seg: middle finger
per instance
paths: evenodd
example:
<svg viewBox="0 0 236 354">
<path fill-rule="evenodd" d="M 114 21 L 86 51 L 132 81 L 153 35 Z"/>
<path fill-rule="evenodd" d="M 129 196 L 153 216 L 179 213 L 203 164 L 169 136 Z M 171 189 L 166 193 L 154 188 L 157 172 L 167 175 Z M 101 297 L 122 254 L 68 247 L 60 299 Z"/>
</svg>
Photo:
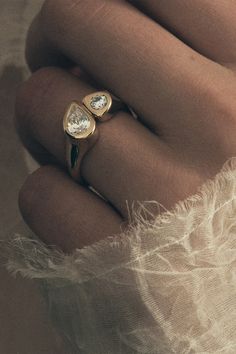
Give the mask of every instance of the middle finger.
<svg viewBox="0 0 236 354">
<path fill-rule="evenodd" d="M 178 121 L 191 113 L 191 105 L 187 106 L 186 102 L 194 100 L 199 90 L 200 77 L 206 87 L 206 81 L 212 82 L 211 74 L 213 63 L 186 45 L 166 30 L 126 2 L 119 0 L 89 0 L 85 1 L 71 0 L 67 1 L 61 0 L 47 0 L 34 27 L 34 32 L 39 33 L 66 56 L 85 68 L 91 75 L 133 108 L 144 121 L 148 125 L 157 130 L 171 127 L 174 120 Z M 32 50 L 32 55 L 36 58 L 40 56 Z M 31 43 L 35 41 L 32 35 Z M 179 116 L 176 112 L 180 112 Z"/>
</svg>

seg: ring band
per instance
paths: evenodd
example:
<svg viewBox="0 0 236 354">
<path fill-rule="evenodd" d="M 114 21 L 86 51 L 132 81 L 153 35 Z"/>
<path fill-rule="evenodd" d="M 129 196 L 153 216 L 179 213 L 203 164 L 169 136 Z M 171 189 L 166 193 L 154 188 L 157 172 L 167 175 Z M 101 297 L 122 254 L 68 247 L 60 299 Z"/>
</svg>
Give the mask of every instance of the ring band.
<svg viewBox="0 0 236 354">
<path fill-rule="evenodd" d="M 66 156 L 69 173 L 73 179 L 81 183 L 84 183 L 80 171 L 80 166 L 83 158 L 88 151 L 98 139 L 98 131 L 96 127 L 96 119 L 99 121 L 108 121 L 117 110 L 127 108 L 119 99 L 113 98 L 111 96 L 107 91 L 101 91 L 90 94 L 84 97 L 81 104 L 75 101 L 70 104 L 65 113 L 63 121 L 63 127 L 66 138 Z"/>
</svg>

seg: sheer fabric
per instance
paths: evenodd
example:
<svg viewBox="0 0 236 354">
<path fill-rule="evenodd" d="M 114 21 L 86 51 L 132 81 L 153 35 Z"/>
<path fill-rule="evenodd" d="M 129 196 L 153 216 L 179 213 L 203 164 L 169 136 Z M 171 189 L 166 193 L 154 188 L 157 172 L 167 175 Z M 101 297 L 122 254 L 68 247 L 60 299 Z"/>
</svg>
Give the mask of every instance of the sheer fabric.
<svg viewBox="0 0 236 354">
<path fill-rule="evenodd" d="M 44 244 L 32 237 L 16 236 L 8 246 L 8 270 L 38 280 L 42 286 L 53 321 L 63 335 L 68 345 L 68 353 L 105 354 L 116 354 L 147 353 L 151 354 L 236 353 L 236 158 L 232 158 L 223 167 L 220 173 L 212 180 L 207 181 L 199 190 L 197 194 L 177 203 L 173 210 L 162 213 L 147 221 L 145 204 L 140 206 L 140 210 L 133 215 L 134 220 L 128 231 L 116 236 L 112 236 L 93 245 L 76 251 L 71 255 L 65 255 L 54 249 L 47 248 Z"/>
</svg>

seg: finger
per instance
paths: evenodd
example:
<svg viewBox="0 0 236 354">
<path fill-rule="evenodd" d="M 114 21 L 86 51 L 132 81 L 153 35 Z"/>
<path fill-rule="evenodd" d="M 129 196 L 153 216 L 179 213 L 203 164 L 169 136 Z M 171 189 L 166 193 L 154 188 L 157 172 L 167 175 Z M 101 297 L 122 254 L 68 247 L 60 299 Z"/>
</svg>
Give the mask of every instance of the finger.
<svg viewBox="0 0 236 354">
<path fill-rule="evenodd" d="M 25 53 L 28 64 L 32 72 L 38 69 L 42 66 L 53 66 L 51 65 L 59 66 L 64 68 L 68 68 L 72 67 L 74 63 L 67 57 L 43 35 L 42 31 L 37 31 L 39 20 L 39 16 L 36 16 L 31 25 L 28 31 L 27 41 L 26 46 L 26 53 Z M 35 53 L 36 57 L 33 57 Z"/>
<path fill-rule="evenodd" d="M 74 75 L 78 76 L 92 85 L 97 86 L 97 82 L 78 67 L 78 66 L 67 57 L 56 47 L 51 43 L 43 35 L 43 33 L 38 31 L 38 17 L 37 15 L 32 23 L 28 32 L 27 41 L 31 44 L 26 46 L 26 59 L 30 68 L 32 72 L 37 70 L 41 67 L 55 66 L 62 67 L 68 70 L 74 74 Z M 36 58 L 32 57 L 33 52 L 38 54 Z"/>
<path fill-rule="evenodd" d="M 129 205 L 135 200 L 151 200 L 156 198 L 167 207 L 168 197 L 165 190 L 161 191 L 162 185 L 166 183 L 166 176 L 169 172 L 170 159 L 174 159 L 173 152 L 169 150 L 167 146 L 145 127 L 125 112 L 118 112 L 112 119 L 98 125 L 99 139 L 83 159 L 81 169 L 83 178 L 106 198 L 124 217 L 128 217 L 127 201 Z M 24 84 L 17 97 L 17 112 L 19 129 L 29 140 L 33 139 L 38 142 L 65 166 L 65 139 L 62 126 L 62 122 L 65 109 L 71 101 L 76 100 L 81 101 L 85 95 L 94 91 L 94 89 L 67 72 L 60 69 L 48 68 L 36 72 L 29 81 Z M 173 197 L 179 198 L 180 190 L 173 190 Z M 139 187 L 145 185 L 145 189 Z"/>
<path fill-rule="evenodd" d="M 50 245 L 56 245 L 64 251 L 69 252 L 76 248 L 80 248 L 91 244 L 104 238 L 121 232 L 121 225 L 123 221 L 117 213 L 106 203 L 91 191 L 74 183 L 67 174 L 55 167 L 49 166 L 44 166 L 28 177 L 19 195 L 19 204 L 21 212 L 25 220 L 32 230 L 45 242 Z"/>
<path fill-rule="evenodd" d="M 236 63 L 236 58 L 235 34 L 236 32 L 236 2 L 229 0 L 222 1 L 202 0 L 161 0 L 157 1 L 149 0 L 130 0 L 131 3 L 135 5 L 147 14 L 165 27 L 197 51 L 202 54 L 211 59 L 221 63 Z"/>
<path fill-rule="evenodd" d="M 199 91 L 199 83 L 202 79 L 202 85 L 206 86 L 206 80 L 211 80 L 212 63 L 197 53 L 160 26 L 126 2 L 114 0 L 89 0 L 85 2 L 72 0 L 65 2 L 61 0 L 57 1 L 50 0 L 46 2 L 35 30 L 38 33 L 43 33 L 43 37 L 73 61 L 79 64 L 103 85 L 120 97 L 134 109 L 145 123 L 158 131 L 163 130 L 161 126 L 171 128 L 170 121 L 178 110 L 189 116 L 190 107 L 186 106 L 186 101 L 191 101 Z M 28 46 L 33 58 L 37 58 L 38 54 L 33 51 L 31 43 L 35 41 L 33 36 Z"/>
</svg>

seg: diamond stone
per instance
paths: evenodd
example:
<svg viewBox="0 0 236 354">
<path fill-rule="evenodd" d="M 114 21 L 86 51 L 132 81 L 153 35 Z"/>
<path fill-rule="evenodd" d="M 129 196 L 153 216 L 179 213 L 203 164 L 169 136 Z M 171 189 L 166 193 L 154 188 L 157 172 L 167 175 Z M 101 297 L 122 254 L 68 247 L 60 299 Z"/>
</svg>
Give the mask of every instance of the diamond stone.
<svg viewBox="0 0 236 354">
<path fill-rule="evenodd" d="M 85 131 L 89 128 L 91 123 L 89 118 L 86 114 L 85 112 L 78 108 L 75 108 L 71 113 L 69 117 L 68 116 L 67 127 L 68 132 L 72 134 L 76 134 L 81 133 Z"/>
<path fill-rule="evenodd" d="M 107 105 L 108 101 L 106 96 L 104 95 L 99 95 L 92 97 L 90 104 L 93 109 L 98 110 L 103 108 Z"/>
</svg>

